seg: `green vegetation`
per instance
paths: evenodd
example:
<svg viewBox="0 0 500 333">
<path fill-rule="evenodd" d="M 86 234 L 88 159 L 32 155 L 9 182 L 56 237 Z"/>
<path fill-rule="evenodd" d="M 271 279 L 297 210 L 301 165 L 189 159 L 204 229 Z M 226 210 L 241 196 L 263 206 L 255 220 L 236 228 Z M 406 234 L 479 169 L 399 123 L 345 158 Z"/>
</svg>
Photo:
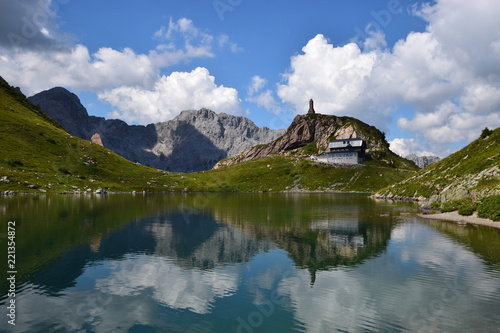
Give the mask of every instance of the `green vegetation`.
<svg viewBox="0 0 500 333">
<path fill-rule="evenodd" d="M 62 129 L 60 125 L 42 112 L 19 92 L 10 86 L 4 81 L 0 79 L 0 148 L 3 156 L 0 160 L 0 192 L 11 191 L 18 193 L 58 193 L 91 192 L 99 188 L 106 188 L 113 192 L 149 191 L 154 192 L 219 191 L 227 192 L 242 191 L 346 191 L 371 192 L 399 181 L 413 174 L 413 170 L 391 168 L 385 162 L 369 161 L 366 165 L 354 167 L 335 167 L 319 164 L 304 158 L 302 154 L 288 156 L 274 155 L 238 164 L 222 169 L 186 174 L 165 172 L 132 163 L 105 148 L 72 136 Z M 315 154 L 318 150 L 317 143 L 313 142 L 304 147 L 304 152 Z"/>
<path fill-rule="evenodd" d="M 203 174 L 205 190 L 213 190 L 219 188 L 224 188 L 229 191 L 284 191 L 301 190 L 324 191 L 345 191 L 372 192 L 383 186 L 394 183 L 403 179 L 414 172 L 410 170 L 396 169 L 385 167 L 369 167 L 365 166 L 349 167 L 334 167 L 315 163 L 306 159 L 289 157 L 278 155 L 271 155 L 266 157 L 236 164 L 227 168 L 208 171 Z"/>
<path fill-rule="evenodd" d="M 480 138 L 482 139 L 486 138 L 492 134 L 493 132 L 493 131 L 489 129 L 486 127 L 485 127 L 482 132 Z"/>
<path fill-rule="evenodd" d="M 469 198 L 465 198 L 463 204 L 460 205 L 458 209 L 458 213 L 463 216 L 471 216 L 474 212 L 476 210 L 476 206 L 474 202 L 471 201 L 473 200 Z"/>
<path fill-rule="evenodd" d="M 495 195 L 497 196 L 492 196 L 481 199 L 478 204 L 477 211 L 479 217 L 486 218 L 490 219 L 494 221 L 500 221 L 500 195 Z"/>
<path fill-rule="evenodd" d="M 317 143 L 314 141 L 303 147 L 302 152 L 307 155 L 309 155 L 318 154 L 319 148 L 318 150 Z"/>
<path fill-rule="evenodd" d="M 493 130 L 485 128 L 479 138 L 459 151 L 440 161 L 427 167 L 411 177 L 399 183 L 385 188 L 377 192 L 376 195 L 391 197 L 421 197 L 426 198 L 429 207 L 443 211 L 457 211 L 463 215 L 470 215 L 477 209 L 479 214 L 483 200 L 488 203 L 486 210 L 491 213 L 482 214 L 490 218 L 500 211 L 500 205 L 497 198 L 500 194 L 500 128 Z"/>
<path fill-rule="evenodd" d="M 438 162 L 427 167 L 416 174 L 400 183 L 390 187 L 382 189 L 377 193 L 385 195 L 391 194 L 397 196 L 417 197 L 422 196 L 426 198 L 430 198 L 434 195 L 441 194 L 446 188 L 457 187 L 462 187 L 470 194 L 475 192 L 479 194 L 493 192 L 500 190 L 500 181 L 498 174 L 500 167 L 500 129 L 495 129 L 492 134 L 482 139 L 479 138 L 461 150 Z"/>
<path fill-rule="evenodd" d="M 477 210 L 478 217 L 490 219 L 494 221 L 500 221 L 500 195 L 486 197 L 476 202 L 473 201 L 472 198 L 468 197 L 457 200 L 450 201 L 446 202 L 440 206 L 437 202 L 433 203 L 435 208 L 440 208 L 441 212 L 445 212 L 458 211 L 458 214 L 465 216 L 470 216 Z"/>
<path fill-rule="evenodd" d="M 165 175 L 151 168 L 136 165 L 114 154 L 107 149 L 83 140 L 73 137 L 63 130 L 58 123 L 53 120 L 25 98 L 21 93 L 11 87 L 4 81 L 0 79 L 0 148 L 2 155 L 0 162 L 0 191 L 29 192 L 68 192 L 94 190 L 100 187 L 105 187 L 115 191 L 128 191 L 145 189 L 158 190 L 159 186 L 149 184 Z"/>
<path fill-rule="evenodd" d="M 462 199 L 445 202 L 442 206 L 442 207 L 437 203 L 435 203 L 433 208 L 441 208 L 441 211 L 444 212 L 458 211 L 459 214 L 465 216 L 469 216 L 473 214 L 473 213 L 476 209 L 476 205 L 472 200 L 470 197 L 467 197 Z"/>
</svg>

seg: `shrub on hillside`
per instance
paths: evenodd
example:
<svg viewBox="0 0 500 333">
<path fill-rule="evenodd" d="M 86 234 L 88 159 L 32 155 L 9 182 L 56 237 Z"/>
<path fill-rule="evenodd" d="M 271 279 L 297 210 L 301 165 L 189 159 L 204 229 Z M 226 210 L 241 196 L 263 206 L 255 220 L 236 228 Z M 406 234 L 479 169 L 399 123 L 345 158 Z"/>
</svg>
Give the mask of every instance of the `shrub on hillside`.
<svg viewBox="0 0 500 333">
<path fill-rule="evenodd" d="M 4 158 L 4 163 L 12 167 L 24 166 L 23 162 L 17 160 L 6 158 L 5 160 Z"/>
<path fill-rule="evenodd" d="M 457 211 L 458 209 L 458 214 L 465 216 L 469 216 L 473 214 L 473 213 L 476 209 L 476 205 L 473 202 L 471 198 L 462 198 L 464 199 L 460 199 L 447 202 L 444 203 L 441 209 L 442 212 L 446 212 Z"/>
<path fill-rule="evenodd" d="M 481 199 L 478 204 L 477 210 L 478 216 L 482 218 L 486 218 L 490 219 L 494 221 L 500 221 L 500 195 L 495 195 L 497 196 L 492 196 Z"/>
<path fill-rule="evenodd" d="M 452 200 L 454 201 L 450 201 L 443 203 L 441 210 L 443 212 L 449 212 L 456 211 L 459 209 L 461 200 Z"/>
<path fill-rule="evenodd" d="M 464 216 L 471 216 L 476 209 L 476 204 L 474 203 L 473 202 L 471 198 L 465 198 L 460 201 L 460 205 L 458 209 L 458 214 Z"/>
<path fill-rule="evenodd" d="M 60 172 L 64 174 L 69 175 L 71 174 L 69 170 L 68 169 L 64 167 L 61 167 L 57 170 Z"/>
<path fill-rule="evenodd" d="M 489 129 L 486 127 L 485 127 L 482 132 L 480 138 L 483 139 L 489 137 L 493 132 L 493 131 Z"/>
</svg>

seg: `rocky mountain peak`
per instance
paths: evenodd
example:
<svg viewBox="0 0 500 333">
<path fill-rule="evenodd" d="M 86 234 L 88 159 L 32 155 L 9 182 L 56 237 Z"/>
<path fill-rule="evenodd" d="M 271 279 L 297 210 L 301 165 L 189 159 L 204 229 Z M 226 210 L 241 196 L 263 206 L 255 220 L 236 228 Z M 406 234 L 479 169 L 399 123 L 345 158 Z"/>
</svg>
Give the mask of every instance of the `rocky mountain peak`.
<svg viewBox="0 0 500 333">
<path fill-rule="evenodd" d="M 279 137 L 284 131 L 280 130 L 272 130 L 266 127 L 260 128 L 247 118 L 223 113 L 219 114 L 209 109 L 191 110 L 183 111 L 172 120 L 144 126 L 130 125 L 120 120 L 109 120 L 99 117 L 89 116 L 78 97 L 64 88 L 57 87 L 29 97 L 32 102 L 39 105 L 42 110 L 57 121 L 71 134 L 86 140 L 92 140 L 103 145 L 131 161 L 163 170 L 183 172 L 199 171 L 212 168 L 215 163 L 221 159 L 233 156 L 254 145 L 267 143 Z"/>
<path fill-rule="evenodd" d="M 84 106 L 82 105 L 78 96 L 72 93 L 66 89 L 61 87 L 56 87 L 37 94 L 28 98 L 32 103 L 39 105 L 42 110 L 48 114 L 69 132 L 75 136 L 82 137 L 83 135 L 82 129 L 86 126 L 89 115 Z"/>
<path fill-rule="evenodd" d="M 367 145 L 367 152 L 376 158 L 388 161 L 384 162 L 389 165 L 394 165 L 394 160 L 397 159 L 396 155 L 389 150 L 389 145 L 386 140 L 383 132 L 354 118 L 348 117 L 340 117 L 315 113 L 308 113 L 304 115 L 297 115 L 287 129 L 284 135 L 268 144 L 251 147 L 234 157 L 220 162 L 214 167 L 218 168 L 228 166 L 233 164 L 258 158 L 273 154 L 288 154 L 292 152 L 298 156 L 310 154 L 312 150 L 321 153 L 327 149 L 329 142 L 336 139 L 341 139 L 360 138 L 366 141 Z M 315 146 L 307 150 L 300 150 L 304 147 L 314 143 Z"/>
<path fill-rule="evenodd" d="M 435 156 L 418 156 L 414 154 L 411 154 L 405 157 L 405 158 L 412 161 L 418 166 L 421 168 L 425 168 L 427 166 L 437 162 L 441 160 L 439 157 Z"/>
</svg>

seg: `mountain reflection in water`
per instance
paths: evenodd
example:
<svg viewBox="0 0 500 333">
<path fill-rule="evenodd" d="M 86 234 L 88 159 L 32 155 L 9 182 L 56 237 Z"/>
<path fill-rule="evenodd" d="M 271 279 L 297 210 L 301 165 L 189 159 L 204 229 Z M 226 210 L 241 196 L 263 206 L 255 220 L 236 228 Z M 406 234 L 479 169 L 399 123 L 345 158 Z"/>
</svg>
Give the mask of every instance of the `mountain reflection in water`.
<svg viewBox="0 0 500 333">
<path fill-rule="evenodd" d="M 391 205 L 380 203 L 358 194 L 198 194 L 136 195 L 113 195 L 105 197 L 61 196 L 2 198 L 0 202 L 4 219 L 17 221 L 18 285 L 18 323 L 15 332 L 171 332 L 266 332 L 295 331 L 328 332 L 332 330 L 359 331 L 412 331 L 477 326 L 477 320 L 466 326 L 449 316 L 463 316 L 465 303 L 486 317 L 480 327 L 489 328 L 500 323 L 488 310 L 500 303 L 488 295 L 500 295 L 500 233 L 477 228 L 452 228 L 445 224 L 401 216 L 402 212 L 412 211 L 416 206 L 405 203 Z M 425 318 L 419 315 L 440 293 L 448 294 L 448 285 L 456 286 L 461 298 L 445 304 L 447 310 Z M 452 253 L 466 261 L 467 266 L 444 258 Z M 7 301 L 7 284 L 1 289 L 2 303 Z M 473 287 L 480 278 L 485 290 L 479 292 Z M 477 239 L 487 237 L 489 246 L 481 246 Z M 472 267 L 479 273 L 473 274 L 466 267 Z"/>
</svg>

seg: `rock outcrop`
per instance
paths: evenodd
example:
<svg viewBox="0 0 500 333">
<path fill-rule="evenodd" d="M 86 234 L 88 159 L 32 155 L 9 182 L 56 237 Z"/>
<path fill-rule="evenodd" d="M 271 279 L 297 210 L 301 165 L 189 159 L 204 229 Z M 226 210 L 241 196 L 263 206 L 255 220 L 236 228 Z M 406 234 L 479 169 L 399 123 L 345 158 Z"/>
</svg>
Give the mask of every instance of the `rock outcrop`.
<svg viewBox="0 0 500 333">
<path fill-rule="evenodd" d="M 361 138 L 367 142 L 367 153 L 370 157 L 374 157 L 389 166 L 394 166 L 404 164 L 410 169 L 414 168 L 409 161 L 396 155 L 389 150 L 389 145 L 385 139 L 385 135 L 377 129 L 351 117 L 339 117 L 332 115 L 326 115 L 314 113 L 310 113 L 303 115 L 297 115 L 292 122 L 286 131 L 283 136 L 269 143 L 252 147 L 233 157 L 219 162 L 214 168 L 219 168 L 265 156 L 272 154 L 289 154 L 293 152 L 298 155 L 316 154 L 323 152 L 327 149 L 329 142 L 336 139 L 340 139 Z M 308 150 L 300 149 L 310 144 L 314 144 L 313 148 Z"/>
<path fill-rule="evenodd" d="M 89 116 L 86 109 L 80 102 L 78 97 L 64 88 L 56 87 L 28 98 L 32 103 L 39 105 L 41 109 L 60 124 L 72 135 L 82 138 L 86 135 L 85 131 L 89 126 Z"/>
<path fill-rule="evenodd" d="M 29 98 L 34 103 L 39 105 L 42 110 L 57 121 L 65 129 L 71 134 L 86 140 L 94 140 L 128 160 L 163 170 L 181 172 L 190 172 L 211 169 L 219 160 L 233 156 L 252 146 L 269 142 L 283 134 L 284 130 L 272 130 L 266 127 L 259 128 L 249 119 L 222 113 L 218 114 L 207 109 L 184 111 L 172 120 L 144 126 L 140 125 L 130 125 L 120 120 L 111 120 L 89 115 L 77 96 L 64 88 L 57 87 L 37 94 Z"/>
<path fill-rule="evenodd" d="M 104 146 L 103 144 L 100 136 L 99 133 L 95 133 L 94 136 L 93 134 L 90 141 L 95 144 L 102 146 Z"/>
</svg>

